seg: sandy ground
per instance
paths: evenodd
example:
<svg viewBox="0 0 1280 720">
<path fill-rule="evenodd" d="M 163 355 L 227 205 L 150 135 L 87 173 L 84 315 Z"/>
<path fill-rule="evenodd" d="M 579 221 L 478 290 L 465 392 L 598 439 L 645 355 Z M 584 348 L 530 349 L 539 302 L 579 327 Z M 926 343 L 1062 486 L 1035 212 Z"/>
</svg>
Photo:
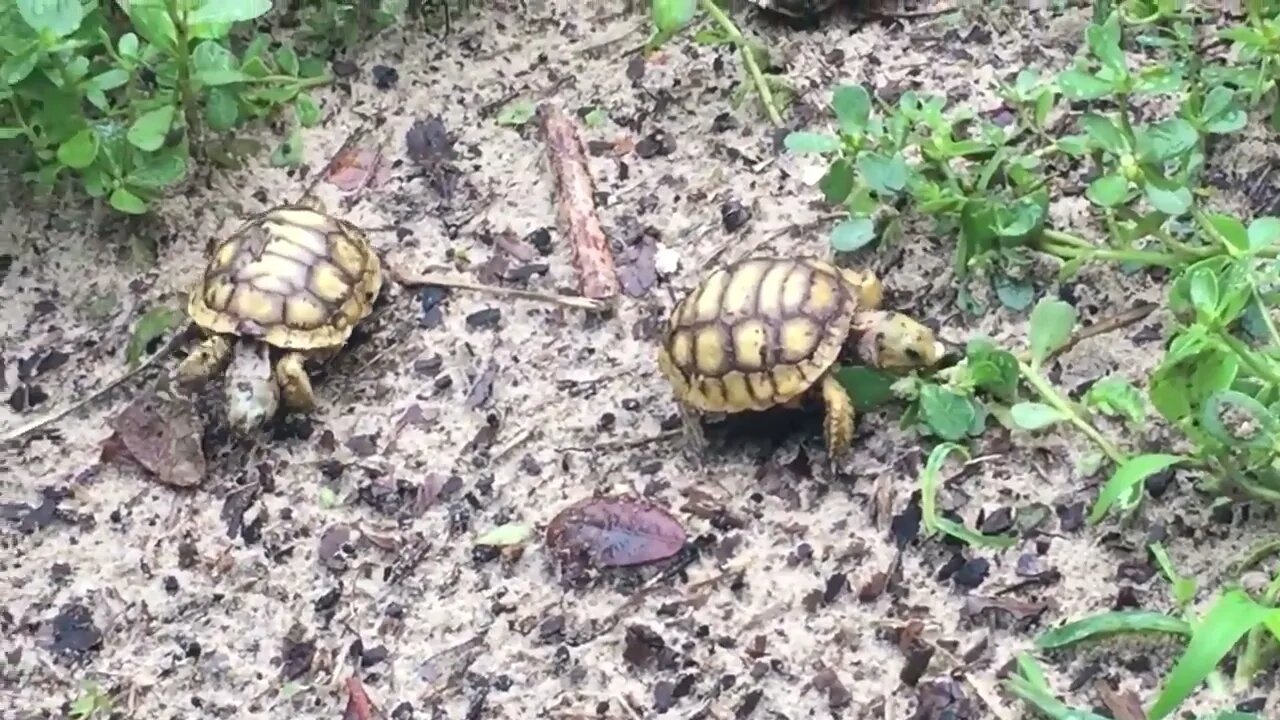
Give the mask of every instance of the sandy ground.
<svg viewBox="0 0 1280 720">
<path fill-rule="evenodd" d="M 195 491 L 160 486 L 129 467 L 95 464 L 108 419 L 156 372 L 1 455 L 0 718 L 60 718 L 89 681 L 112 693 L 121 718 L 339 718 L 346 702 L 345 678 L 357 674 L 383 718 L 1018 718 L 1023 708 L 996 688 L 1011 659 L 1039 630 L 1084 613 L 1122 606 L 1167 609 L 1170 594 L 1143 550 L 1143 538 L 1163 537 L 1179 569 L 1211 585 L 1273 515 L 1222 517 L 1174 475 L 1157 510 L 1128 528 L 1084 529 L 1080 520 L 1100 481 L 1072 470 L 1087 448 L 1077 436 L 991 433 L 974 443 L 975 463 L 949 488 L 945 502 L 970 524 L 1006 508 L 1031 527 L 1014 549 L 970 551 L 919 538 L 906 545 L 890 591 L 865 599 L 866 586 L 894 561 L 893 518 L 905 515 L 928 444 L 898 427 L 896 408 L 862 415 L 857 450 L 835 478 L 825 473 L 816 418 L 795 432 L 730 435 L 717 430 L 705 469 L 691 467 L 668 432 L 675 410 L 653 358 L 655 325 L 709 263 L 760 250 L 824 255 L 830 223 L 814 186 L 820 167 L 779 153 L 780 138 L 752 108 L 730 109 L 737 65 L 727 53 L 681 42 L 647 63 L 622 54 L 644 40 L 643 16 L 596 10 L 539 9 L 464 18 L 445 41 L 392 29 L 349 59 L 358 72 L 320 94 L 326 121 L 307 135 L 306 164 L 319 168 L 355 126 L 373 126 L 391 164 L 382 183 L 351 201 L 323 182 L 320 197 L 360 226 L 400 226 L 373 236 L 380 252 L 407 272 L 454 266 L 465 257 L 480 278 L 542 262 L 514 286 L 571 293 L 577 282 L 556 220 L 543 146 L 533 129 L 499 126 L 495 116 L 514 102 L 550 100 L 573 113 L 599 107 L 608 119 L 586 130 L 605 228 L 629 257 L 666 248 L 679 256 L 678 270 L 623 300 L 614 318 L 601 321 L 574 309 L 455 291 L 429 312 L 416 292 L 392 287 L 360 335 L 316 383 L 321 405 L 311 418 L 289 417 L 259 443 L 234 443 L 222 427 L 214 390 L 207 400 L 209 479 Z M 0 389 L 42 401 L 21 412 L 0 403 L 0 427 L 12 427 L 76 401 L 121 373 L 131 326 L 157 303 L 176 307 L 198 275 L 205 239 L 302 190 L 302 180 L 281 169 L 257 167 L 196 182 L 148 222 L 107 221 L 78 204 L 22 202 L 4 211 L 0 233 Z M 743 24 L 773 46 L 802 94 L 792 119 L 822 123 L 831 85 L 855 80 L 882 91 L 918 86 L 993 109 L 992 83 L 1032 60 L 1057 70 L 1071 56 L 1085 13 L 1000 14 L 996 23 L 959 16 L 864 24 L 837 14 L 818 31 L 795 33 L 756 18 Z M 476 535 L 513 520 L 543 527 L 561 507 L 597 492 L 635 491 L 673 509 L 697 551 L 685 563 L 610 572 L 570 588 L 537 539 L 517 558 L 475 549 Z M 864 260 L 884 273 L 892 304 L 938 321 L 952 343 L 983 333 L 1016 344 L 1026 317 L 1000 309 L 975 320 L 956 313 L 948 240 L 916 228 L 899 247 Z M 1097 707 L 1101 685 L 1152 697 L 1172 652 L 1165 644 L 1123 642 L 1044 659 L 1056 689 L 1070 702 Z M 1160 314 L 1121 335 L 1085 342 L 1056 362 L 1051 372 L 1067 389 L 1111 371 L 1138 381 L 1158 359 Z M 1066 288 L 1087 321 L 1162 296 L 1158 280 L 1092 268 Z M 406 160 L 405 133 L 437 114 L 455 139 L 456 172 L 447 184 Z M 1249 176 L 1277 153 L 1256 147 L 1225 156 L 1227 179 Z M 1254 693 L 1223 699 L 1201 693 L 1191 709 L 1220 709 L 1276 691 L 1267 677 Z M 160 258 L 153 268 L 129 262 L 129 236 L 153 239 Z M 550 254 L 511 256 L 512 238 L 531 244 L 547 228 Z M 1057 221 L 1085 233 L 1079 200 L 1055 207 Z M 742 228 L 726 231 L 721 206 L 735 201 L 751 216 Z M 394 67 L 399 78 L 380 90 L 375 65 Z"/>
</svg>

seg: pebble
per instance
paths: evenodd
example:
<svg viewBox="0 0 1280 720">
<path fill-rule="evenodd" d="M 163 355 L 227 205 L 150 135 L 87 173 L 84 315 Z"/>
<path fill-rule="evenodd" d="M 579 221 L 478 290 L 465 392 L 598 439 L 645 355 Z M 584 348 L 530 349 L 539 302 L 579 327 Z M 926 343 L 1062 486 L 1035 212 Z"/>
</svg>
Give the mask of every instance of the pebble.
<svg viewBox="0 0 1280 720">
<path fill-rule="evenodd" d="M 488 329 L 496 327 L 501 322 L 501 310 L 498 308 L 486 308 L 486 309 L 475 312 L 467 316 L 466 323 L 469 328 L 476 329 Z"/>
<path fill-rule="evenodd" d="M 375 86 L 380 90 L 388 90 L 398 81 L 399 77 L 398 72 L 395 68 L 383 65 L 374 65 L 371 70 Z"/>
<path fill-rule="evenodd" d="M 668 277 L 677 272 L 680 266 L 680 257 L 678 252 L 669 247 L 660 245 L 656 250 L 654 256 L 654 268 L 658 275 Z"/>
</svg>

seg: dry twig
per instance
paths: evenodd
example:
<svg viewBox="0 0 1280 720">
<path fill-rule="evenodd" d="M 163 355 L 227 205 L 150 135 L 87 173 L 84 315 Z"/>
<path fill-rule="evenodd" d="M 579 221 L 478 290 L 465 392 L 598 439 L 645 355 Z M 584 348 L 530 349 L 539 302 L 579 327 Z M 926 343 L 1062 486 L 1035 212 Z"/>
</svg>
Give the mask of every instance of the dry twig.
<svg viewBox="0 0 1280 720">
<path fill-rule="evenodd" d="M 536 112 L 547 148 L 547 155 L 553 179 L 557 214 L 561 230 L 569 240 L 573 263 L 578 274 L 581 292 L 587 298 L 608 299 L 619 295 L 620 286 L 611 249 L 596 213 L 594 184 L 587 165 L 586 156 L 576 122 L 553 104 L 541 103 Z"/>
<path fill-rule="evenodd" d="M 136 367 L 122 374 L 94 392 L 71 404 L 57 411 L 6 432 L 0 436 L 0 446 L 18 441 L 96 402 L 118 387 L 146 370 L 162 358 L 167 357 L 185 336 L 190 324 L 190 322 L 175 331 L 166 345 L 143 361 Z"/>
<path fill-rule="evenodd" d="M 415 275 L 406 275 L 388 265 L 387 272 L 398 284 L 411 288 L 426 286 L 435 286 L 453 289 L 487 293 L 492 295 L 512 297 L 557 304 L 569 307 L 599 311 L 606 309 L 608 304 L 599 300 L 584 297 L 547 293 L 490 285 L 459 279 L 455 279 L 431 273 Z"/>
</svg>

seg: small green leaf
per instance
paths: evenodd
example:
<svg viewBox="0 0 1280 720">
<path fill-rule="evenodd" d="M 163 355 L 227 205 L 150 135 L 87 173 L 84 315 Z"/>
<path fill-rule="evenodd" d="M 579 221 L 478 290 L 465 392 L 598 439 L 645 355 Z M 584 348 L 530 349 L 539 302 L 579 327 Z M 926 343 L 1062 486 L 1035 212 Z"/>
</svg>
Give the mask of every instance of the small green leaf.
<svg viewBox="0 0 1280 720">
<path fill-rule="evenodd" d="M 842 146 L 839 139 L 829 135 L 804 131 L 795 131 L 788 134 L 784 140 L 784 147 L 794 153 L 800 154 L 823 153 L 831 153 L 839 151 Z"/>
<path fill-rule="evenodd" d="M 1121 129 L 1110 119 L 1094 113 L 1087 113 L 1081 117 L 1081 122 L 1086 133 L 1099 147 L 1117 156 L 1129 150 L 1127 141 Z"/>
<path fill-rule="evenodd" d="M 220 131 L 225 131 L 234 128 L 239 118 L 239 107 L 236 93 L 231 89 L 224 87 L 212 87 L 207 94 L 205 108 L 205 118 L 210 128 Z"/>
<path fill-rule="evenodd" d="M 880 406 L 894 398 L 893 385 L 896 378 L 888 373 L 872 368 L 861 366 L 842 366 L 836 372 L 836 377 L 859 410 Z"/>
<path fill-rule="evenodd" d="M 1086 197 L 1092 202 L 1102 207 L 1114 207 L 1122 204 L 1128 199 L 1129 181 L 1121 173 L 1112 173 L 1095 178 L 1086 188 Z"/>
<path fill-rule="evenodd" d="M 154 151 L 159 149 L 163 144 L 175 116 L 176 108 L 171 105 L 165 105 L 145 113 L 137 118 L 128 130 L 126 137 L 131 144 L 144 151 Z"/>
<path fill-rule="evenodd" d="M 1121 29 L 1119 13 L 1112 12 L 1101 25 L 1092 24 L 1086 28 L 1086 40 L 1090 50 L 1097 59 L 1106 67 L 1118 75 L 1126 74 L 1126 61 L 1121 45 Z"/>
<path fill-rule="evenodd" d="M 86 128 L 71 137 L 58 148 L 57 157 L 59 161 L 70 168 L 81 169 L 88 167 L 94 162 L 98 151 L 98 138 L 92 129 Z"/>
<path fill-rule="evenodd" d="M 137 366 L 142 354 L 151 343 L 176 326 L 183 316 L 179 310 L 165 306 L 158 306 L 147 311 L 138 321 L 126 347 L 126 362 L 131 368 Z"/>
<path fill-rule="evenodd" d="M 1221 236 L 1224 241 L 1239 250 L 1247 250 L 1251 243 L 1249 232 L 1245 225 L 1238 218 L 1222 213 L 1206 213 L 1206 218 L 1210 226 Z"/>
<path fill-rule="evenodd" d="M 871 110 L 871 99 L 869 93 L 862 85 L 844 85 L 834 89 L 832 104 L 842 133 L 851 136 L 861 135 L 866 129 Z"/>
<path fill-rule="evenodd" d="M 1250 224 L 1247 231 L 1247 245 L 1250 250 L 1264 249 L 1280 242 L 1280 218 L 1266 216 L 1255 218 Z"/>
<path fill-rule="evenodd" d="M 532 536 L 533 530 L 529 525 L 521 523 L 508 523 L 490 530 L 479 537 L 474 541 L 475 545 L 504 547 L 522 544 Z"/>
<path fill-rule="evenodd" d="M 119 68 L 115 68 L 101 73 L 90 80 L 89 85 L 99 90 L 108 91 L 125 85 L 129 79 L 129 73 Z"/>
<path fill-rule="evenodd" d="M 144 39 L 153 45 L 165 50 L 171 50 L 176 43 L 177 31 L 164 0 L 131 0 L 125 9 L 131 21 L 133 30 Z M 216 6 L 221 3 L 214 2 L 207 4 Z"/>
<path fill-rule="evenodd" d="M 215 24 L 232 23 L 253 20 L 268 12 L 272 6 L 271 0 L 212 0 L 201 4 L 188 15 L 187 21 L 189 25 L 204 24 Z"/>
<path fill-rule="evenodd" d="M 921 419 L 930 430 L 939 437 L 945 440 L 955 441 L 968 436 L 975 423 L 977 412 L 973 402 L 969 397 L 958 394 L 944 387 L 932 384 L 926 384 L 921 388 L 919 402 Z"/>
<path fill-rule="evenodd" d="M 1193 631 L 1189 623 L 1179 618 L 1155 612 L 1139 610 L 1124 610 L 1108 612 L 1084 618 L 1044 632 L 1035 641 L 1035 647 L 1041 650 L 1060 649 L 1084 641 L 1112 635 L 1129 633 L 1136 634 L 1162 633 L 1190 637 Z"/>
<path fill-rule="evenodd" d="M 1045 297 L 1041 299 L 1032 310 L 1029 321 L 1029 346 L 1033 367 L 1038 367 L 1050 353 L 1064 345 L 1070 338 L 1077 320 L 1077 310 L 1063 300 Z"/>
<path fill-rule="evenodd" d="M 823 194 L 826 201 L 833 204 L 842 204 L 848 198 L 854 187 L 854 175 L 852 167 L 848 160 L 844 158 L 838 158 L 829 166 L 827 171 L 819 182 L 819 187 Z"/>
<path fill-rule="evenodd" d="M 1220 390 L 1211 394 L 1201 407 L 1201 424 L 1205 431 L 1217 441 L 1230 447 L 1248 447 L 1263 449 L 1274 447 L 1277 435 L 1280 430 L 1280 423 L 1267 407 L 1254 398 L 1234 390 Z"/>
<path fill-rule="evenodd" d="M 183 155 L 174 152 L 153 155 L 137 159 L 140 163 L 128 174 L 127 181 L 132 185 L 148 189 L 159 189 L 173 184 L 182 179 L 186 170 L 186 161 Z"/>
<path fill-rule="evenodd" d="M 117 51 L 119 55 L 126 59 L 131 59 L 136 57 L 139 49 L 139 40 L 136 34 L 129 32 L 120 37 L 117 44 Z"/>
<path fill-rule="evenodd" d="M 1095 100 L 1111 94 L 1115 87 L 1113 83 L 1085 71 L 1077 69 L 1069 69 L 1058 75 L 1058 82 L 1065 96 L 1073 100 Z"/>
<path fill-rule="evenodd" d="M 497 125 L 518 127 L 528 123 L 534 116 L 536 112 L 536 106 L 529 100 L 519 100 L 509 104 L 498 114 L 496 121 Z"/>
<path fill-rule="evenodd" d="M 889 157 L 875 153 L 869 152 L 861 154 L 858 158 L 858 169 L 866 183 L 878 192 L 889 194 L 897 193 L 906 187 L 909 169 L 901 156 L 897 155 Z"/>
<path fill-rule="evenodd" d="M 147 207 L 145 201 L 122 186 L 114 190 L 109 198 L 109 202 L 113 208 L 119 211 L 131 214 L 145 214 Z"/>
<path fill-rule="evenodd" d="M 0 126 L 0 140 L 12 139 L 25 136 L 27 131 L 21 127 L 6 127 Z"/>
<path fill-rule="evenodd" d="M 984 338 L 973 338 L 966 346 L 966 362 L 970 378 L 975 388 L 985 390 L 1005 402 L 1011 402 L 1016 398 L 1019 379 L 1019 370 L 1017 358 L 1006 350 L 996 347 L 991 341 Z"/>
<path fill-rule="evenodd" d="M 1165 454 L 1144 454 L 1129 459 L 1117 468 L 1113 474 L 1104 485 L 1092 509 L 1088 520 L 1091 525 L 1100 521 L 1117 501 L 1134 499 L 1141 490 L 1141 483 L 1148 477 L 1187 459 L 1181 456 Z"/>
<path fill-rule="evenodd" d="M 1020 402 L 1010 407 L 1010 415 L 1015 425 L 1021 429 L 1033 431 L 1045 428 L 1067 419 L 1067 416 L 1055 408 L 1051 406 L 1035 402 Z"/>
<path fill-rule="evenodd" d="M 17 0 L 16 5 L 21 18 L 34 30 L 41 34 L 48 32 L 58 39 L 71 34 L 77 30 L 84 18 L 85 4 L 79 0 Z"/>
<path fill-rule="evenodd" d="M 651 20 L 658 33 L 666 38 L 672 36 L 691 22 L 697 10 L 697 0 L 651 0 Z"/>
<path fill-rule="evenodd" d="M 297 76 L 299 71 L 299 59 L 297 53 L 291 45 L 282 45 L 276 50 L 275 55 L 276 63 L 279 68 L 284 74 L 292 76 Z"/>
<path fill-rule="evenodd" d="M 1142 392 L 1124 378 L 1112 376 L 1103 378 L 1092 384 L 1083 399 L 1085 404 L 1107 415 L 1115 417 L 1123 417 L 1136 424 L 1144 422 L 1146 412 Z"/>
<path fill-rule="evenodd" d="M 304 150 L 304 144 L 300 128 L 295 127 L 291 132 L 288 138 L 277 147 L 270 157 L 270 163 L 277 167 L 292 167 L 297 165 L 302 161 Z"/>
<path fill-rule="evenodd" d="M 1190 210 L 1193 200 L 1190 190 L 1184 186 L 1176 185 L 1169 183 L 1158 183 L 1149 181 L 1142 186 L 1148 202 L 1158 211 L 1174 217 L 1182 215 Z"/>
<path fill-rule="evenodd" d="M 299 124 L 303 127 L 313 127 L 321 120 L 321 112 L 319 107 L 313 98 L 309 95 L 301 92 L 294 100 L 294 108 Z"/>
<path fill-rule="evenodd" d="M 875 230 L 873 221 L 870 217 L 857 216 L 847 218 L 836 225 L 832 232 L 830 243 L 832 248 L 839 252 L 852 252 L 865 246 L 875 239 Z"/>
</svg>

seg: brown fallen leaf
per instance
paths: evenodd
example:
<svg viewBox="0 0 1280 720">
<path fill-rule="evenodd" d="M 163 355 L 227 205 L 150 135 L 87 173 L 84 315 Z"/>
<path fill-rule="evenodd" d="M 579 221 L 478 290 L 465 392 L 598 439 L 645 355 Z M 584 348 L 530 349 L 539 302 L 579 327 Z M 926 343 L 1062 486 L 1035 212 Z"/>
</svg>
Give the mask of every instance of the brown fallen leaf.
<svg viewBox="0 0 1280 720">
<path fill-rule="evenodd" d="M 1102 702 L 1111 712 L 1115 720 L 1147 720 L 1147 715 L 1143 709 L 1141 700 L 1131 691 L 1117 691 L 1112 689 L 1109 684 L 1104 681 L 1100 681 L 1097 686 Z"/>
<path fill-rule="evenodd" d="M 376 175 L 382 158 L 380 147 L 364 147 L 352 146 L 343 150 L 333 158 L 326 174 L 326 181 L 347 193 L 353 193 L 367 186 Z"/>
<path fill-rule="evenodd" d="M 1049 608 L 1044 603 L 1032 602 L 1009 597 L 969 596 L 965 601 L 962 611 L 962 615 L 976 624 L 984 624 L 996 627 L 1021 626 L 1034 621 Z"/>
<path fill-rule="evenodd" d="M 102 442 L 100 462 L 107 463 L 129 461 L 141 466 L 163 484 L 178 487 L 195 487 L 203 481 L 207 467 L 201 444 L 204 428 L 190 400 L 147 392 L 138 397 L 119 414 L 107 422 L 114 433 Z"/>
<path fill-rule="evenodd" d="M 616 567 L 642 564 L 666 559 L 674 555 L 685 545 L 686 533 L 682 526 L 665 508 L 642 498 L 626 496 L 588 498 L 571 505 L 556 515 L 546 529 L 547 546 L 570 562 L 583 557 L 597 567 Z"/>
<path fill-rule="evenodd" d="M 641 297 L 657 283 L 658 278 L 655 265 L 656 253 L 656 243 L 649 237 L 640 243 L 627 248 L 618 255 L 616 263 L 616 274 L 623 292 L 630 297 Z"/>
<path fill-rule="evenodd" d="M 356 676 L 353 675 L 347 678 L 346 683 L 348 694 L 348 699 L 343 716 L 343 720 L 372 720 L 372 709 L 370 701 L 360 681 Z"/>
</svg>

